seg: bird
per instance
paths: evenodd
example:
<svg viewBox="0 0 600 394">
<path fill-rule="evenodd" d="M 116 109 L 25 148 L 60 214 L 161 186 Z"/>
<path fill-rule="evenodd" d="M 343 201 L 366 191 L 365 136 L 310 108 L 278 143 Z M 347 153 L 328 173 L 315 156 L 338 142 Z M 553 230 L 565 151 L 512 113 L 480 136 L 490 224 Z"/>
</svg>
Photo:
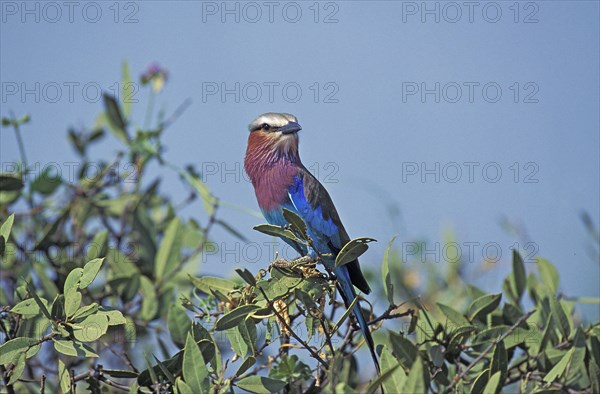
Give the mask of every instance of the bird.
<svg viewBox="0 0 600 394">
<path fill-rule="evenodd" d="M 328 192 L 315 176 L 303 165 L 299 153 L 299 139 L 298 132 L 302 129 L 295 116 L 288 113 L 277 113 L 269 112 L 256 117 L 248 126 L 249 132 L 248 142 L 244 162 L 244 168 L 252 183 L 260 210 L 269 224 L 283 227 L 288 224 L 283 213 L 285 208 L 299 215 L 306 223 L 308 236 L 312 239 L 312 248 L 297 243 L 283 237 L 281 238 L 303 256 L 320 257 L 324 265 L 333 272 L 337 280 L 337 287 L 347 308 L 351 305 L 357 295 L 354 286 L 367 295 L 371 290 L 361 270 L 358 259 L 335 268 L 335 257 L 350 239 Z M 352 310 L 367 344 L 377 372 L 381 372 L 371 333 L 358 300 Z"/>
</svg>

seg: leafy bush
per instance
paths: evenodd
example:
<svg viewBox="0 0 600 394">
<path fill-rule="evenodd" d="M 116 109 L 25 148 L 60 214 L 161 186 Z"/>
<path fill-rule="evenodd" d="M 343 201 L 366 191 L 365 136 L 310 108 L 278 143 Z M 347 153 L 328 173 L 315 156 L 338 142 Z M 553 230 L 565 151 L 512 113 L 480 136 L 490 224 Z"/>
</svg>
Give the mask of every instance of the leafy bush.
<svg viewBox="0 0 600 394">
<path fill-rule="evenodd" d="M 355 357 L 364 341 L 349 311 L 335 297 L 335 278 L 310 259 L 264 261 L 264 271 L 235 270 L 239 277 L 228 279 L 197 275 L 197 259 L 205 250 L 216 225 L 243 239 L 240 232 L 219 217 L 222 201 L 213 195 L 193 167 L 177 168 L 162 157 L 161 137 L 182 110 L 166 120 L 160 113 L 155 126 L 132 130 L 131 104 L 105 95 L 104 110 L 91 130 L 69 130 L 68 138 L 83 163 L 76 182 L 44 171 L 31 181 L 22 175 L 29 169 L 21 143 L 22 160 L 14 171 L 0 176 L 0 252 L 2 259 L 0 302 L 2 392 L 72 392 L 85 386 L 91 392 L 105 391 L 201 393 L 254 392 L 374 392 L 401 393 L 600 392 L 600 323 L 586 324 L 575 319 L 574 301 L 559 294 L 558 272 L 548 260 L 537 258 L 534 272 L 527 272 L 519 253 L 514 250 L 511 274 L 505 279 L 502 294 L 489 294 L 464 282 L 459 260 L 445 272 L 432 271 L 420 298 L 391 241 L 383 258 L 380 281 L 370 278 L 376 292 L 368 298 L 385 300 L 388 306 L 381 314 L 366 309 L 378 346 L 382 372 L 378 375 Z M 180 205 L 160 191 L 160 178 L 152 179 L 147 169 L 151 162 L 172 170 L 190 190 L 190 196 Z M 255 230 L 310 244 L 301 219 L 287 211 L 288 228 L 259 225 Z M 122 146 L 113 159 L 94 163 L 89 156 L 89 148 L 109 131 Z M 203 202 L 204 212 L 198 220 L 183 218 L 181 208 L 198 198 Z M 362 238 L 347 244 L 337 263 L 345 264 L 344 254 L 363 254 L 370 239 Z M 165 83 L 165 71 L 142 76 L 156 96 Z M 20 139 L 30 117 L 2 119 L 4 127 L 14 129 Z M 130 86 L 129 71 L 125 65 L 123 87 Z"/>
</svg>

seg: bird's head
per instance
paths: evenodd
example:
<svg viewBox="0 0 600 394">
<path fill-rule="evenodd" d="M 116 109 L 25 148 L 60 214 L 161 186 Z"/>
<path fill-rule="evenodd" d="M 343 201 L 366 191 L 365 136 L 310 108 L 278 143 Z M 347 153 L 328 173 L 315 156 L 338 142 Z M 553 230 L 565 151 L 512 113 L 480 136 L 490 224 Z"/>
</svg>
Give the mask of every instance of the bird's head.
<svg viewBox="0 0 600 394">
<path fill-rule="evenodd" d="M 269 138 L 275 138 L 279 139 L 288 137 L 285 136 L 295 136 L 297 132 L 301 130 L 301 128 L 295 116 L 287 113 L 266 113 L 259 116 L 250 123 L 249 127 L 249 131 L 252 132 L 264 133 L 269 134 Z"/>
<path fill-rule="evenodd" d="M 260 149 L 261 150 L 266 149 L 272 151 L 272 153 L 285 156 L 290 158 L 294 158 L 298 156 L 298 133 L 301 129 L 296 116 L 286 113 L 266 113 L 259 116 L 250 123 L 249 127 L 250 135 L 248 145 L 248 150 Z"/>
</svg>

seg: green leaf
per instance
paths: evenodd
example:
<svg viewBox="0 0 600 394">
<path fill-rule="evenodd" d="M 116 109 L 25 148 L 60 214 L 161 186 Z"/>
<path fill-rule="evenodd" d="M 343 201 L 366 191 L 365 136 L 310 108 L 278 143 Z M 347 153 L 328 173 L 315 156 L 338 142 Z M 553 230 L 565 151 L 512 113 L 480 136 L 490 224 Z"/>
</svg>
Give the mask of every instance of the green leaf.
<svg viewBox="0 0 600 394">
<path fill-rule="evenodd" d="M 69 393 L 71 390 L 71 379 L 69 371 L 66 367 L 63 361 L 59 358 L 58 361 L 58 379 L 60 383 L 60 387 L 62 391 L 62 393 Z"/>
<path fill-rule="evenodd" d="M 485 394 L 485 389 L 489 379 L 489 369 L 484 369 L 483 371 L 479 373 L 479 374 L 471 386 L 470 394 Z"/>
<path fill-rule="evenodd" d="M 466 340 L 470 338 L 472 333 L 477 329 L 473 326 L 469 325 L 467 326 L 463 326 L 453 329 L 450 335 L 450 342 L 448 346 L 448 351 L 454 351 L 458 349 L 460 345 L 465 344 Z"/>
<path fill-rule="evenodd" d="M 272 278 L 267 281 L 261 280 L 257 282 L 257 290 L 256 292 L 258 296 L 256 300 L 259 301 L 264 299 L 265 295 L 270 301 L 274 301 L 291 293 L 305 281 L 301 276 L 287 276 L 283 275 L 279 277 L 277 275 L 282 272 L 274 267 L 271 271 Z"/>
<path fill-rule="evenodd" d="M 418 350 L 416 346 L 409 340 L 402 335 L 397 334 L 393 332 L 389 332 L 389 336 L 392 347 L 392 351 L 394 355 L 399 361 L 403 367 L 407 370 L 411 369 L 418 355 Z"/>
<path fill-rule="evenodd" d="M 355 260 L 363 254 L 368 248 L 368 242 L 376 242 L 376 240 L 371 238 L 363 238 L 354 239 L 345 244 L 341 250 L 336 257 L 335 267 L 339 267 L 349 263 Z"/>
<path fill-rule="evenodd" d="M 79 288 L 79 284 L 81 280 L 83 273 L 83 268 L 76 268 L 71 270 L 66 279 L 63 288 L 64 295 L 70 292 L 75 291 Z"/>
<path fill-rule="evenodd" d="M 70 356 L 79 357 L 99 357 L 89 346 L 85 344 L 78 341 L 63 340 L 51 339 L 54 343 L 54 347 L 57 352 Z"/>
<path fill-rule="evenodd" d="M 570 362 L 574 352 L 574 348 L 571 348 L 561 359 L 546 375 L 543 379 L 546 382 L 550 383 L 561 377 L 565 371 Z"/>
<path fill-rule="evenodd" d="M 80 280 L 79 289 L 83 289 L 88 287 L 96 277 L 103 263 L 104 258 L 96 258 L 85 264 Z"/>
<path fill-rule="evenodd" d="M 148 357 L 146 357 L 146 363 L 149 369 L 143 370 L 138 376 L 137 381 L 139 385 L 144 386 L 148 386 L 158 381 L 158 375 L 164 376 L 166 377 L 160 366 L 158 365 L 151 367 L 151 363 Z M 174 376 L 181 375 L 183 359 L 183 355 L 184 351 L 178 351 L 174 356 L 169 359 L 162 361 L 162 366 L 167 368 L 171 375 Z"/>
<path fill-rule="evenodd" d="M 256 347 L 257 335 L 256 326 L 253 320 L 248 318 L 241 321 L 239 325 L 236 328 L 245 344 L 247 345 L 248 349 L 252 354 L 256 354 Z"/>
<path fill-rule="evenodd" d="M 287 209 L 283 207 L 283 214 L 284 218 L 290 225 L 292 230 L 297 234 L 303 239 L 306 240 L 308 239 L 306 223 L 304 221 L 297 213 Z"/>
<path fill-rule="evenodd" d="M 253 229 L 267 235 L 284 238 L 301 244 L 306 244 L 306 242 L 297 237 L 291 230 L 285 229 L 279 226 L 264 224 L 254 226 Z"/>
<path fill-rule="evenodd" d="M 27 337 L 32 338 L 37 340 L 38 342 L 29 348 L 26 353 L 26 358 L 28 359 L 36 355 L 40 351 L 42 343 L 38 341 L 47 333 L 51 323 L 48 319 L 43 316 L 39 316 L 37 317 L 26 321 L 22 321 L 16 335 L 18 337 Z"/>
<path fill-rule="evenodd" d="M 391 352 L 385 347 L 383 347 L 381 353 L 380 359 L 382 372 L 385 373 L 386 371 L 393 370 L 391 376 L 382 383 L 383 388 L 386 393 L 392 393 L 397 392 L 399 388 L 403 386 L 406 380 L 406 374 L 402 368 L 395 368 L 399 365 L 397 360 L 393 356 Z"/>
<path fill-rule="evenodd" d="M 442 346 L 440 345 L 435 345 L 430 348 L 429 351 L 430 358 L 434 366 L 438 368 L 442 367 L 444 363 L 444 350 Z"/>
<path fill-rule="evenodd" d="M 11 232 L 14 221 L 14 213 L 13 213 L 4 221 L 0 227 L 0 254 L 4 255 L 5 246 L 9 239 L 10 233 Z M 5 189 L 1 188 L 0 189 L 4 190 Z"/>
<path fill-rule="evenodd" d="M 193 337 L 188 333 L 185 344 L 182 367 L 183 375 L 186 383 L 187 383 L 194 393 L 207 393 L 209 388 L 208 375 L 208 369 L 206 368 L 206 364 L 200 351 Z"/>
<path fill-rule="evenodd" d="M 114 310 L 106 309 L 108 307 L 102 307 L 102 309 L 97 313 L 106 316 L 108 320 L 108 325 L 110 326 L 127 324 L 127 319 L 123 316 L 122 312 L 118 310 Z"/>
<path fill-rule="evenodd" d="M 113 96 L 104 93 L 103 97 L 105 109 L 106 114 L 110 128 L 114 135 L 118 138 L 123 142 L 128 145 L 130 141 L 130 137 L 128 135 L 126 131 L 126 124 L 118 103 L 116 101 Z"/>
<path fill-rule="evenodd" d="M 145 356 L 145 361 L 148 368 L 140 373 L 138 377 L 137 381 L 139 385 L 148 386 L 157 384 L 158 382 L 157 372 L 161 369 L 157 366 L 151 367 L 151 361 L 148 355 Z M 176 353 L 176 357 L 177 356 L 183 357 L 183 351 Z"/>
<path fill-rule="evenodd" d="M 468 314 L 471 321 L 477 319 L 484 319 L 486 315 L 496 309 L 500 303 L 501 298 L 501 294 L 487 294 L 475 299 L 468 309 Z"/>
<path fill-rule="evenodd" d="M 81 304 L 82 296 L 80 292 L 72 290 L 65 293 L 64 300 L 64 313 L 67 319 L 75 314 L 78 310 Z"/>
<path fill-rule="evenodd" d="M 588 373 L 590 378 L 591 388 L 591 392 L 594 393 L 600 393 L 600 368 L 596 363 L 594 359 L 591 359 L 589 364 Z"/>
<path fill-rule="evenodd" d="M 246 305 L 243 305 L 234 309 L 223 316 L 217 321 L 215 328 L 217 331 L 221 331 L 229 329 L 235 327 L 244 319 L 251 313 L 262 308 L 255 304 L 250 304 Z"/>
<path fill-rule="evenodd" d="M 80 308 L 74 313 L 72 317 L 74 320 L 77 319 L 82 319 L 97 312 L 100 308 L 100 307 L 101 306 L 94 302 L 94 303 L 85 306 Z"/>
<path fill-rule="evenodd" d="M 175 383 L 175 377 L 164 363 L 158 359 L 154 354 L 153 356 L 154 358 L 157 363 L 157 365 L 162 372 L 170 383 L 173 384 Z"/>
<path fill-rule="evenodd" d="M 106 198 L 96 198 L 96 205 L 105 208 L 108 214 L 113 217 L 120 218 L 125 210 L 136 205 L 139 201 L 141 197 L 140 195 L 132 194 L 122 194 L 116 197 L 108 199 Z"/>
<path fill-rule="evenodd" d="M 38 305 L 40 309 L 44 315 L 48 320 L 52 320 L 52 316 L 47 307 L 48 302 L 45 305 L 43 300 L 37 295 L 35 287 L 33 286 L 31 282 L 26 282 L 27 291 L 29 292 Z"/>
<path fill-rule="evenodd" d="M 387 298 L 390 305 L 394 305 L 394 292 L 393 285 L 391 277 L 389 270 L 389 257 L 392 245 L 397 236 L 396 234 L 389 242 L 386 249 L 383 257 L 382 268 L 382 275 L 383 283 L 385 284 L 384 289 Z"/>
<path fill-rule="evenodd" d="M 205 339 L 197 341 L 199 347 L 205 361 L 206 362 L 210 362 L 216 369 L 220 368 L 218 364 L 219 360 L 216 360 L 215 357 L 218 350 L 217 344 L 213 342 L 211 337 L 210 341 Z"/>
<path fill-rule="evenodd" d="M 576 388 L 583 389 L 589 386 L 591 382 L 587 375 L 586 354 L 586 339 L 582 327 L 577 327 L 576 331 L 573 337 L 573 346 L 574 352 L 569 366 L 566 384 L 567 386 Z"/>
<path fill-rule="evenodd" d="M 498 338 L 506 333 L 510 328 L 509 326 L 505 325 L 497 325 L 490 328 L 481 329 L 476 333 L 475 337 L 472 341 L 471 345 L 474 347 L 483 345 L 485 347 L 492 341 Z"/>
<path fill-rule="evenodd" d="M 246 358 L 240 366 L 236 372 L 234 376 L 236 378 L 242 375 L 243 374 L 256 363 L 256 361 L 255 357 L 251 356 L 247 358 Z"/>
<path fill-rule="evenodd" d="M 178 394 L 194 394 L 192 390 L 188 384 L 183 381 L 180 377 L 177 377 L 175 383 L 175 393 Z"/>
<path fill-rule="evenodd" d="M 25 114 L 25 115 L 21 117 L 21 118 L 17 120 L 17 123 L 20 125 L 24 124 L 29 123 L 29 122 L 31 118 L 29 114 Z"/>
<path fill-rule="evenodd" d="M 483 391 L 483 393 L 487 394 L 490 393 L 499 393 L 502 388 L 501 380 L 501 376 L 502 376 L 501 372 L 495 372 L 489 379 Z"/>
<path fill-rule="evenodd" d="M 24 187 L 23 181 L 19 178 L 4 174 L 0 175 L 0 191 L 4 192 L 19 191 Z"/>
<path fill-rule="evenodd" d="M 592 330 L 592 334 L 589 338 L 590 342 L 591 356 L 595 359 L 596 363 L 596 365 L 600 365 L 600 326 L 596 326 L 596 330 Z M 599 331 L 595 334 L 594 331 Z"/>
<path fill-rule="evenodd" d="M 555 267 L 547 260 L 543 258 L 538 258 L 536 259 L 542 283 L 549 289 L 550 295 L 555 295 L 558 288 L 559 282 L 559 278 L 558 273 Z"/>
<path fill-rule="evenodd" d="M 505 346 L 503 341 L 499 341 L 495 347 L 494 350 L 491 361 L 490 373 L 490 377 L 488 385 L 493 381 L 495 375 L 499 373 L 498 382 L 504 382 L 506 378 L 508 369 L 508 358 Z M 503 385 L 498 384 L 495 393 L 498 394 Z M 489 391 L 485 391 L 486 393 Z"/>
<path fill-rule="evenodd" d="M 22 375 L 24 371 L 26 363 L 26 359 L 25 354 L 21 353 L 13 360 L 14 368 L 7 374 L 10 378 L 8 381 L 7 385 L 10 386 L 14 385 Z"/>
<path fill-rule="evenodd" d="M 549 299 L 550 303 L 551 313 L 554 323 L 559 329 L 564 339 L 568 338 L 570 334 L 570 327 L 569 320 L 562 306 L 560 301 L 555 298 L 552 295 Z"/>
<path fill-rule="evenodd" d="M 19 337 L 8 341 L 1 345 L 0 346 L 0 365 L 7 365 L 11 363 L 18 355 L 27 351 L 32 344 L 36 342 L 36 340 L 32 338 L 24 337 Z"/>
<path fill-rule="evenodd" d="M 207 340 L 211 341 L 213 340 L 211 335 L 207 329 L 201 324 L 197 322 L 193 322 L 192 325 L 192 331 L 194 338 L 197 342 L 201 340 Z"/>
<path fill-rule="evenodd" d="M 399 364 L 397 364 L 391 368 L 384 371 L 375 378 L 364 391 L 368 394 L 373 394 L 382 384 L 391 379 L 393 375 L 397 369 L 401 369 Z"/>
<path fill-rule="evenodd" d="M 220 278 L 208 276 L 204 276 L 199 278 L 195 278 L 190 275 L 191 280 L 193 285 L 204 293 L 207 294 L 212 294 L 212 291 L 219 291 L 225 294 L 229 293 L 231 291 L 235 289 L 236 283 L 232 281 Z"/>
<path fill-rule="evenodd" d="M 40 308 L 38 304 L 34 298 L 30 298 L 20 302 L 11 309 L 10 308 L 10 312 L 13 313 L 24 315 L 25 318 L 36 316 L 40 314 Z M 40 299 L 44 305 L 48 306 L 48 301 L 41 297 Z"/>
<path fill-rule="evenodd" d="M 0 188 L 0 205 L 4 206 L 8 206 L 12 204 L 18 200 L 22 197 L 24 197 L 20 191 L 6 191 Z M 0 184 L 1 182 L 2 177 L 0 174 Z M 1 236 L 0 236 L 1 239 L 3 237 Z M 1 249 L 0 252 L 2 252 Z"/>
<path fill-rule="evenodd" d="M 248 345 L 242 336 L 240 331 L 237 326 L 229 329 L 225 330 L 226 336 L 230 343 L 232 351 L 241 358 L 246 356 L 249 350 L 249 346 Z"/>
<path fill-rule="evenodd" d="M 179 218 L 175 216 L 169 223 L 165 231 L 164 235 L 157 252 L 155 260 L 155 277 L 160 281 L 164 277 L 168 277 L 175 270 L 180 259 L 180 250 L 182 238 L 180 233 L 181 223 Z"/>
<path fill-rule="evenodd" d="M 523 260 L 521 256 L 517 250 L 513 249 L 513 263 L 512 261 L 513 268 L 512 275 L 514 279 L 515 288 L 518 299 L 517 301 L 520 301 L 526 287 L 527 283 L 527 279 L 526 272 Z"/>
<path fill-rule="evenodd" d="M 132 104 L 136 99 L 133 98 L 133 91 L 131 90 L 134 86 L 131 80 L 130 68 L 128 62 L 122 62 L 122 76 L 121 97 L 121 101 L 123 105 L 123 114 L 126 119 L 130 116 Z"/>
<path fill-rule="evenodd" d="M 168 327 L 171 338 L 178 346 L 182 347 L 184 346 L 187 334 L 191 327 L 192 323 L 186 313 L 184 308 L 183 308 L 177 304 L 172 304 L 168 311 L 167 322 Z"/>
<path fill-rule="evenodd" d="M 142 296 L 142 307 L 140 313 L 140 318 L 145 321 L 149 321 L 154 319 L 158 311 L 158 305 L 156 293 L 153 282 L 149 278 L 145 276 L 140 276 L 140 292 Z"/>
<path fill-rule="evenodd" d="M 459 327 L 466 326 L 470 326 L 471 324 L 462 314 L 450 307 L 440 303 L 436 303 L 439 308 L 445 317 L 452 322 L 455 326 Z"/>
<path fill-rule="evenodd" d="M 90 244 L 87 246 L 86 261 L 89 261 L 100 257 L 105 254 L 107 244 L 108 236 L 108 230 L 101 230 L 95 234 Z"/>
<path fill-rule="evenodd" d="M 73 325 L 73 337 L 79 341 L 86 342 L 92 342 L 98 339 L 108 331 L 108 319 L 106 315 L 100 314 L 95 314 L 87 317 L 82 321 Z"/>
<path fill-rule="evenodd" d="M 504 342 L 505 342 L 506 349 L 510 349 L 522 343 L 529 345 L 539 343 L 541 336 L 541 332 L 536 329 L 525 329 L 518 326 L 509 336 L 505 338 Z"/>
<path fill-rule="evenodd" d="M 505 324 L 513 325 L 523 316 L 522 312 L 520 308 L 511 303 L 505 303 L 502 308 L 502 317 Z M 521 326 L 525 326 L 522 323 Z"/>
<path fill-rule="evenodd" d="M 249 270 L 245 269 L 241 269 L 237 268 L 239 269 L 235 269 L 236 273 L 247 283 L 253 286 L 256 286 L 256 279 Z"/>
<path fill-rule="evenodd" d="M 352 312 L 359 298 L 360 297 L 356 296 L 349 306 L 346 309 L 344 313 L 339 319 L 336 323 L 331 332 L 330 335 L 331 336 L 335 335 L 344 322 Z"/>
<path fill-rule="evenodd" d="M 246 391 L 253 393 L 260 394 L 264 394 L 277 393 L 285 387 L 286 383 L 285 381 L 277 380 L 262 376 L 249 376 L 236 381 L 235 384 L 236 386 Z"/>
<path fill-rule="evenodd" d="M 39 193 L 43 195 L 49 195 L 53 193 L 62 183 L 62 179 L 60 175 L 60 170 L 53 174 L 52 166 L 47 166 L 43 169 L 42 173 L 31 182 L 31 190 Z"/>
<path fill-rule="evenodd" d="M 413 364 L 408 375 L 405 383 L 402 390 L 399 392 L 406 393 L 425 393 L 426 389 L 424 377 L 423 372 L 423 367 L 421 359 L 417 358 Z"/>
</svg>

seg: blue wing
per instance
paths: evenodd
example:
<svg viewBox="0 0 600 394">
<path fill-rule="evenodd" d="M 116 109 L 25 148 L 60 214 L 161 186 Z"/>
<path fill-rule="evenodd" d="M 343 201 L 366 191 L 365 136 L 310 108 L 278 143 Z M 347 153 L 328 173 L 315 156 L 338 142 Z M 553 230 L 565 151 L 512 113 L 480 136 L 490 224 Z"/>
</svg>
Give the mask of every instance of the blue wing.
<svg viewBox="0 0 600 394">
<path fill-rule="evenodd" d="M 301 167 L 288 190 L 288 194 L 295 211 L 301 216 L 306 223 L 311 237 L 320 253 L 325 254 L 330 253 L 335 256 L 350 239 L 340 219 L 332 200 L 327 191 L 319 181 L 305 168 Z M 370 288 L 361 271 L 358 259 L 346 265 L 353 285 L 365 293 L 370 293 Z M 324 261 L 329 267 L 333 266 L 334 261 Z"/>
<path fill-rule="evenodd" d="M 340 229 L 331 216 L 323 213 L 323 204 L 319 203 L 313 204 L 308 200 L 303 176 L 296 176 L 293 183 L 288 190 L 289 197 L 295 209 L 294 209 L 305 222 L 307 226 L 308 234 L 313 241 L 316 248 L 320 254 L 331 254 L 335 255 L 343 246 L 340 235 Z M 331 259 L 326 259 L 325 263 L 332 269 L 335 258 Z"/>
<path fill-rule="evenodd" d="M 335 257 L 349 239 L 331 199 L 324 187 L 306 169 L 301 169 L 288 190 L 289 198 L 297 213 L 302 217 L 307 226 L 308 234 L 313 241 L 316 248 L 320 254 L 333 254 L 332 258 L 324 258 L 324 263 L 329 269 L 334 269 Z M 337 278 L 339 290 L 347 307 L 351 304 L 356 296 L 354 285 L 367 293 L 370 289 L 360 269 L 359 262 L 357 260 L 333 270 Z M 375 353 L 373 340 L 365 317 L 358 301 L 352 309 L 357 319 L 376 367 L 379 373 L 379 364 Z"/>
</svg>

